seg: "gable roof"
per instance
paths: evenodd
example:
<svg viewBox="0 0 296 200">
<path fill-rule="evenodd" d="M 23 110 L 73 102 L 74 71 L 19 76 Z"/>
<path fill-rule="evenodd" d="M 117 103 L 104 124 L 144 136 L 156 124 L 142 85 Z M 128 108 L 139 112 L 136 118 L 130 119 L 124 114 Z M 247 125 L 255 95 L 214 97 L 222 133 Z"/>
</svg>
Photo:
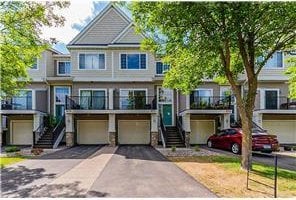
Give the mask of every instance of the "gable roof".
<svg viewBox="0 0 296 200">
<path fill-rule="evenodd" d="M 121 24 L 117 24 L 115 27 L 119 30 L 115 30 L 116 36 L 113 37 L 115 37 L 127 26 L 131 23 L 131 19 L 119 8 L 113 3 L 109 3 L 88 25 L 84 28 L 83 29 L 79 34 L 75 36 L 73 40 L 72 39 L 68 45 L 68 46 L 75 45 L 84 45 L 85 41 L 83 41 L 83 38 L 86 34 L 92 31 L 92 30 L 94 26 L 99 24 L 101 20 L 104 20 L 104 18 L 108 13 L 113 12 L 114 16 L 114 17 L 118 17 L 115 19 L 111 19 L 113 23 L 117 23 L 122 22 Z M 104 23 L 108 23 L 110 21 L 106 21 L 106 18 L 105 20 L 106 22 Z M 108 43 L 110 43 L 110 41 L 105 41 Z M 109 35 L 105 35 L 110 37 L 112 37 Z M 85 43 L 87 44 L 85 45 L 91 45 L 89 44 Z M 79 40 L 81 40 L 82 38 L 82 41 Z M 98 45 L 100 44 L 95 44 Z"/>
<path fill-rule="evenodd" d="M 115 38 L 114 39 L 111 43 L 116 44 L 140 44 L 141 42 L 145 37 L 143 34 L 137 34 L 134 29 L 134 25 L 135 24 L 131 23 Z"/>
</svg>

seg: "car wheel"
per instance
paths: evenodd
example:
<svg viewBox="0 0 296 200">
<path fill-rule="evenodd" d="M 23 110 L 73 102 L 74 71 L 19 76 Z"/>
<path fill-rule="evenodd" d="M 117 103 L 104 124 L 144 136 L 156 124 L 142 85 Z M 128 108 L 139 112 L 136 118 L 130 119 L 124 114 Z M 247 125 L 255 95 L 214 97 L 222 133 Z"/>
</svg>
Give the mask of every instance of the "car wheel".
<svg viewBox="0 0 296 200">
<path fill-rule="evenodd" d="M 239 154 L 240 152 L 240 147 L 238 143 L 233 143 L 231 147 L 231 151 L 235 154 Z"/>
<path fill-rule="evenodd" d="M 212 148 L 212 141 L 210 140 L 208 140 L 207 145 L 209 148 Z"/>
</svg>

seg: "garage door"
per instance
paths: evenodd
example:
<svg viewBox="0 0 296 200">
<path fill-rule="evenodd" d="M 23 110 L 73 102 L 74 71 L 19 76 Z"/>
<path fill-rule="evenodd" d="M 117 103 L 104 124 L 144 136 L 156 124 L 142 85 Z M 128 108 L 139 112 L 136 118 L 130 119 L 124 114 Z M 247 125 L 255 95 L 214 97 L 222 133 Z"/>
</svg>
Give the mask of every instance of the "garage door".
<svg viewBox="0 0 296 200">
<path fill-rule="evenodd" d="M 139 120 L 135 121 L 131 120 L 127 121 L 121 119 L 118 123 L 118 143 L 121 144 L 150 144 L 150 121 L 148 120 Z"/>
<path fill-rule="evenodd" d="M 32 145 L 33 141 L 33 121 L 31 120 L 15 120 L 11 121 L 11 144 L 18 145 Z"/>
<path fill-rule="evenodd" d="M 215 124 L 214 120 L 191 120 L 191 128 L 190 143 L 193 144 L 206 144 L 207 140 L 209 136 L 215 133 Z"/>
<path fill-rule="evenodd" d="M 104 120 L 78 120 L 77 123 L 77 143 L 80 144 L 107 144 L 108 142 L 108 121 Z"/>
<path fill-rule="evenodd" d="M 276 135 L 280 143 L 287 144 L 296 143 L 296 122 L 292 120 L 263 120 L 263 124 L 262 124 L 264 129 L 268 130 L 268 133 Z"/>
</svg>

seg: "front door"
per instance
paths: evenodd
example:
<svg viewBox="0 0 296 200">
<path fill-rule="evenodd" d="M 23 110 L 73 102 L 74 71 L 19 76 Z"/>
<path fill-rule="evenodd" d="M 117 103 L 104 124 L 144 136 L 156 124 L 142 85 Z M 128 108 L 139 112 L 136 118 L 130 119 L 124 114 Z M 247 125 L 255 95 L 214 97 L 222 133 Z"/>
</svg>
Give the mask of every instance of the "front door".
<svg viewBox="0 0 296 200">
<path fill-rule="evenodd" d="M 170 104 L 163 104 L 162 107 L 162 112 L 163 122 L 165 126 L 171 126 L 172 124 L 172 116 L 173 118 L 172 109 L 172 105 Z"/>
<path fill-rule="evenodd" d="M 278 107 L 278 91 L 276 90 L 268 90 L 266 91 L 265 92 L 265 109 L 277 109 Z"/>
</svg>

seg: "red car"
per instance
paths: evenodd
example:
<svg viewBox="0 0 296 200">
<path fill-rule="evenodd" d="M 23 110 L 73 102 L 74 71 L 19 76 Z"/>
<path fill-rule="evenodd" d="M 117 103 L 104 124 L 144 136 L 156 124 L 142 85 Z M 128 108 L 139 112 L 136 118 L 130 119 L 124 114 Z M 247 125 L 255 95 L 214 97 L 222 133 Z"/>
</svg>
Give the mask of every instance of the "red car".
<svg viewBox="0 0 296 200">
<path fill-rule="evenodd" d="M 239 128 L 228 128 L 230 129 L 225 129 L 209 137 L 207 142 L 207 146 L 211 148 L 218 148 L 227 150 L 231 150 L 234 154 L 239 154 L 241 150 L 242 140 L 242 130 Z M 278 140 L 277 139 L 275 135 L 270 135 L 265 132 L 264 132 L 257 130 L 253 130 L 252 137 L 252 150 L 255 151 L 270 152 L 278 150 L 279 146 Z"/>
</svg>

